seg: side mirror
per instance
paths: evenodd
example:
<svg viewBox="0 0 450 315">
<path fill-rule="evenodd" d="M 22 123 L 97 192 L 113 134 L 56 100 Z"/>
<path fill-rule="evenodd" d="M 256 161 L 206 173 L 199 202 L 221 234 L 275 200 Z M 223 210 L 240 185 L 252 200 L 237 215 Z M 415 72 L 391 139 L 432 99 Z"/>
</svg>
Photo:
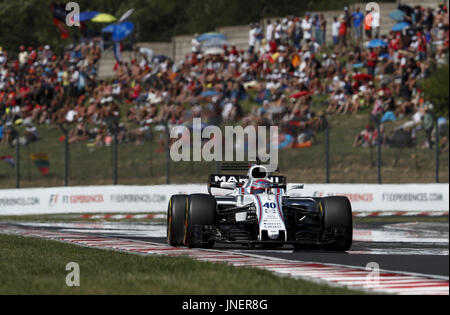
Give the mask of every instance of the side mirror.
<svg viewBox="0 0 450 315">
<path fill-rule="evenodd" d="M 237 184 L 235 183 L 221 183 L 220 186 L 220 188 L 231 190 L 233 190 L 237 188 Z"/>
</svg>

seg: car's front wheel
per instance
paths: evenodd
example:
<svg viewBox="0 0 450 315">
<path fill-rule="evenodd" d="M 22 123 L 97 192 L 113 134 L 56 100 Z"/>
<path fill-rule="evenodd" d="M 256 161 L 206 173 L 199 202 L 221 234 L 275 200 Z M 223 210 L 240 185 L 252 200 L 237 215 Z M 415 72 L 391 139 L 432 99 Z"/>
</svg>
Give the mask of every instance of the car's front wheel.
<svg viewBox="0 0 450 315">
<path fill-rule="evenodd" d="M 353 240 L 353 221 L 351 204 L 348 198 L 336 196 L 337 197 L 332 197 L 322 198 L 321 205 L 323 213 L 323 241 L 327 244 L 323 247 L 327 250 L 334 251 L 347 251 L 351 248 Z"/>
</svg>

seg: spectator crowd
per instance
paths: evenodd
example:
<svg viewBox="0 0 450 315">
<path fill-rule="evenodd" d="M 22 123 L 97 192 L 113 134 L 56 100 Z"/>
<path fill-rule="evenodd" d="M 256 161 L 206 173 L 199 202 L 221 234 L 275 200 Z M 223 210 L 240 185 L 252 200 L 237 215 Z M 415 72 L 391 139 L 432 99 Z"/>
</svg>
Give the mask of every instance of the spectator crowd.
<svg viewBox="0 0 450 315">
<path fill-rule="evenodd" d="M 191 126 L 192 118 L 202 118 L 204 125 L 239 124 L 243 126 L 280 126 L 280 149 L 306 147 L 314 142 L 314 135 L 325 128 L 325 115 L 353 114 L 365 109 L 384 122 L 408 116 L 414 123 L 412 129 L 422 125 L 426 114 L 433 108 L 425 100 L 419 86 L 420 80 L 426 78 L 440 65 L 447 62 L 449 35 L 449 17 L 447 7 L 429 8 L 418 6 L 405 10 L 404 21 L 410 25 L 401 31 L 380 35 L 380 15 L 376 12 L 363 12 L 358 8 L 352 13 L 348 7 L 329 26 L 323 15 L 306 13 L 304 17 L 289 16 L 284 19 L 251 24 L 249 34 L 249 50 L 238 50 L 233 44 L 223 43 L 212 46 L 194 39 L 191 53 L 178 63 L 164 56 L 154 56 L 143 48 L 130 62 L 118 61 L 114 68 L 114 77 L 108 80 L 98 80 L 99 61 L 102 55 L 101 39 L 86 40 L 79 44 L 66 47 L 61 55 L 54 54 L 51 47 L 20 47 L 18 54 L 9 53 L 0 48 L 0 142 L 11 144 L 21 139 L 15 130 L 17 125 L 25 126 L 23 142 L 28 143 L 40 140 L 36 126 L 46 124 L 69 128 L 69 143 L 86 142 L 91 146 L 110 144 L 114 133 L 120 142 L 132 141 L 139 145 L 150 138 L 152 127 L 162 124 Z M 368 127 L 355 141 L 355 145 L 364 145 L 374 140 L 372 127 Z M 327 27 L 331 28 L 332 42 L 327 42 Z M 367 46 L 372 40 L 382 41 L 377 47 Z"/>
</svg>

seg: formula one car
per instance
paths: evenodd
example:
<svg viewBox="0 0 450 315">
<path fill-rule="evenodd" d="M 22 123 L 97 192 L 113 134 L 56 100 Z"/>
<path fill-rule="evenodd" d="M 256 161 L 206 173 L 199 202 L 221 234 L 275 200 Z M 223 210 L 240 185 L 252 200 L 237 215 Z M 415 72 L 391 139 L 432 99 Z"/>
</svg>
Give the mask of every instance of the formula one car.
<svg viewBox="0 0 450 315">
<path fill-rule="evenodd" d="M 286 177 L 276 176 L 268 173 L 267 168 L 261 165 L 250 166 L 246 163 L 245 168 L 248 172 L 247 176 L 237 175 L 210 175 L 208 187 L 209 194 L 175 195 L 170 199 L 168 209 L 167 236 L 169 244 L 174 247 L 185 246 L 191 248 L 211 248 L 217 243 L 228 243 L 267 248 L 275 248 L 282 247 L 287 244 L 292 245 L 297 249 L 306 249 L 319 248 L 332 251 L 346 251 L 351 248 L 353 239 L 352 208 L 349 200 L 345 197 L 310 198 L 304 197 L 290 197 L 289 193 L 293 190 L 303 189 L 303 185 L 294 186 L 287 192 Z M 233 191 L 227 195 L 212 195 L 212 188 L 218 188 Z M 243 171 L 243 165 L 225 165 L 224 170 Z"/>
</svg>

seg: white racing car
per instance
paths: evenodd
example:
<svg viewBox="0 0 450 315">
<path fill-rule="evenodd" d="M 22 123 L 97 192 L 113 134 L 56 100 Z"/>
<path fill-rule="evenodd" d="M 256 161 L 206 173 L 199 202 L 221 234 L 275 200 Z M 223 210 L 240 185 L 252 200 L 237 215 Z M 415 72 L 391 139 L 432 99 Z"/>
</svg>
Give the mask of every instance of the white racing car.
<svg viewBox="0 0 450 315">
<path fill-rule="evenodd" d="M 249 175 L 211 175 L 208 188 L 210 194 L 174 195 L 170 200 L 168 208 L 167 236 L 169 245 L 176 247 L 183 246 L 194 248 L 211 248 L 217 243 L 228 243 L 271 248 L 282 247 L 287 244 L 292 245 L 297 249 L 303 249 L 320 248 L 332 251 L 346 251 L 351 248 L 353 237 L 352 210 L 350 202 L 346 197 L 328 197 L 324 198 L 294 197 L 289 196 L 290 191 L 303 189 L 303 185 L 294 186 L 287 192 L 286 177 L 269 175 L 265 166 L 259 165 L 253 166 L 236 164 L 225 165 L 222 170 L 229 171 L 243 171 L 245 167 Z M 233 191 L 227 195 L 215 195 L 211 193 L 212 188 L 218 188 Z"/>
</svg>

